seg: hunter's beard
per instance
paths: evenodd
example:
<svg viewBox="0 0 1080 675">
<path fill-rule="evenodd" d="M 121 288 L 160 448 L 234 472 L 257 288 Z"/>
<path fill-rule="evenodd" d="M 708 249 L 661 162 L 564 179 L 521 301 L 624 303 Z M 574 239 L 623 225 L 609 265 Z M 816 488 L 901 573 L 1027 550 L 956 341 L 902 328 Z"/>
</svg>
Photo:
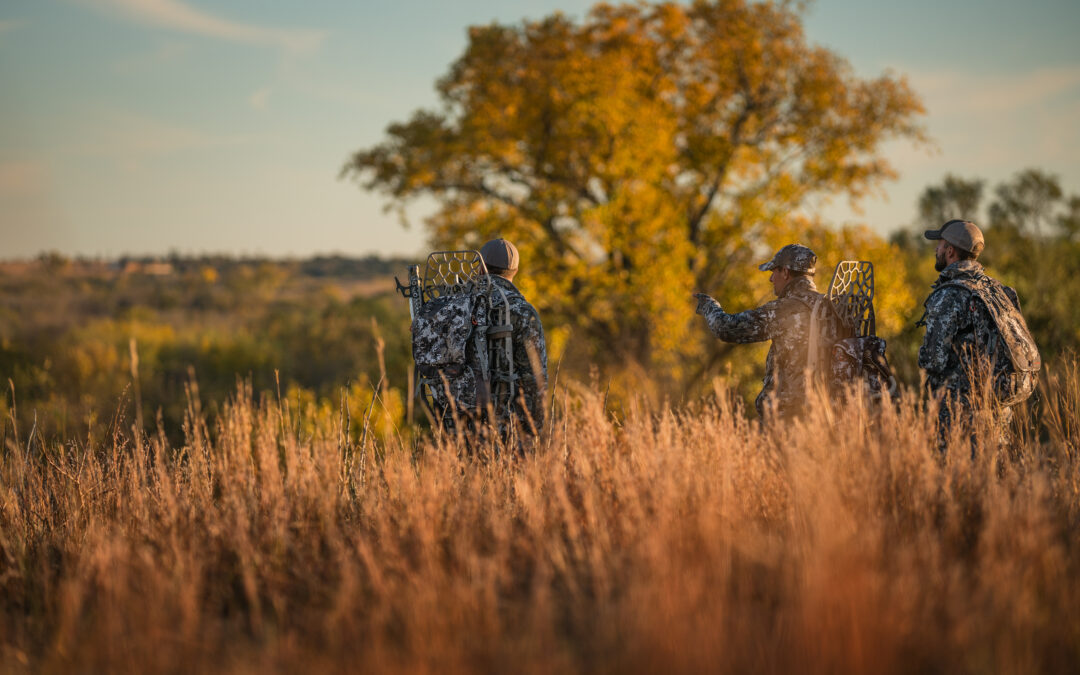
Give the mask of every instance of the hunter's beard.
<svg viewBox="0 0 1080 675">
<path fill-rule="evenodd" d="M 935 252 L 935 270 L 939 272 L 943 271 L 948 265 L 944 255 L 942 252 Z"/>
</svg>

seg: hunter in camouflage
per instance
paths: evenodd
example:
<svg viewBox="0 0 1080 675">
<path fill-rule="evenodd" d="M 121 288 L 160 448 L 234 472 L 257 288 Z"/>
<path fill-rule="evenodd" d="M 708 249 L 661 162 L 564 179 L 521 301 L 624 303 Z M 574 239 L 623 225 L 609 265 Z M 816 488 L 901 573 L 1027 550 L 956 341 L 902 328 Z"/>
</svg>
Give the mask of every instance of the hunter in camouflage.
<svg viewBox="0 0 1080 675">
<path fill-rule="evenodd" d="M 925 312 L 919 324 L 927 327 L 917 364 L 925 371 L 927 388 L 940 400 L 939 425 L 942 448 L 948 430 L 957 418 L 972 424 L 977 399 L 988 398 L 993 404 L 989 421 L 998 427 L 992 433 L 1002 438 L 1011 414 L 1011 405 L 1027 398 L 1035 388 L 1037 372 L 1041 365 L 1038 351 L 1021 314 L 1017 293 L 988 276 L 976 259 L 984 246 L 984 238 L 978 227 L 969 221 L 951 220 L 940 229 L 925 232 L 926 239 L 937 241 L 935 268 L 941 273 L 925 303 Z"/>
<path fill-rule="evenodd" d="M 413 356 L 421 377 L 433 381 L 431 393 L 434 403 L 447 422 L 451 419 L 451 411 L 460 415 L 470 415 L 477 404 L 482 375 L 476 371 L 476 360 L 470 357 L 477 350 L 471 338 L 474 326 L 486 327 L 487 321 L 487 301 L 477 301 L 475 297 L 452 294 L 433 298 L 414 319 L 412 329 Z"/>
<path fill-rule="evenodd" d="M 520 428 L 526 432 L 535 435 L 543 428 L 545 408 L 544 402 L 547 378 L 547 355 L 542 323 L 536 310 L 524 297 L 512 282 L 519 268 L 519 255 L 515 246 L 506 239 L 495 239 L 487 243 L 479 250 L 494 285 L 505 293 L 510 307 L 514 369 L 517 379 L 516 415 L 521 423 Z"/>
<path fill-rule="evenodd" d="M 758 267 L 763 271 L 770 271 L 776 299 L 760 307 L 734 314 L 726 313 L 715 299 L 705 294 L 694 294 L 698 301 L 697 313 L 704 317 L 712 333 L 721 340 L 733 343 L 772 341 L 767 357 L 763 387 L 754 403 L 759 416 L 764 417 L 772 411 L 781 418 L 788 418 L 800 413 L 805 406 L 808 382 L 807 369 L 808 342 L 812 309 L 822 296 L 817 290 L 812 277 L 816 270 L 817 256 L 808 248 L 798 244 L 790 244 L 780 249 L 770 261 Z"/>
</svg>

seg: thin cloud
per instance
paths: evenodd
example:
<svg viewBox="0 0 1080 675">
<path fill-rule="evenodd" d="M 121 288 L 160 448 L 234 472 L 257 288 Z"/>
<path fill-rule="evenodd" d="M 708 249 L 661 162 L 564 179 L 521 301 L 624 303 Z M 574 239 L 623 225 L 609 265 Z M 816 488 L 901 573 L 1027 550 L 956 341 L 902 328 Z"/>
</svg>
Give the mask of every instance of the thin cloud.
<svg viewBox="0 0 1080 675">
<path fill-rule="evenodd" d="M 83 0 L 91 5 L 117 12 L 135 21 L 172 30 L 246 44 L 276 47 L 291 53 L 309 52 L 319 47 L 327 34 L 323 31 L 304 29 L 285 29 L 238 22 L 213 15 L 179 0 Z"/>
<path fill-rule="evenodd" d="M 916 90 L 925 95 L 931 114 L 1003 113 L 1045 104 L 1062 95 L 1080 96 L 1080 66 L 1042 68 L 1024 72 L 994 74 L 951 71 L 928 73 L 909 72 L 910 78 Z"/>
<path fill-rule="evenodd" d="M 1075 120 L 1080 119 L 1080 65 L 1038 68 L 1009 73 L 950 69 L 926 71 L 898 66 L 899 72 L 906 72 L 914 90 L 922 96 L 928 112 L 926 122 L 936 148 L 916 148 L 905 142 L 891 142 L 881 152 L 901 174 L 900 182 L 887 186 L 888 199 L 873 197 L 864 201 L 865 212 L 859 215 L 839 201 L 821 208 L 826 217 L 838 222 L 870 222 L 883 234 L 897 225 L 906 226 L 912 218 L 920 191 L 948 173 L 986 179 L 994 183 L 1006 179 L 1024 167 L 1037 166 L 1062 175 L 1064 185 L 1076 185 L 1080 153 L 1080 137 Z"/>
<path fill-rule="evenodd" d="M 1075 159 L 1068 159 L 1080 143 L 1074 116 L 1080 104 L 1080 66 L 1035 68 L 1025 71 L 1001 73 L 948 70 L 933 72 L 908 71 L 913 86 L 924 98 L 928 112 L 929 133 L 942 145 L 943 157 L 927 157 L 905 164 L 908 170 L 932 166 L 939 169 L 946 160 L 952 164 L 964 163 L 985 174 L 997 171 L 1011 171 L 1023 166 L 1076 166 Z"/>
<path fill-rule="evenodd" d="M 113 67 L 115 71 L 123 73 L 142 73 L 151 72 L 163 66 L 180 63 L 191 50 L 191 45 L 182 42 L 173 40 L 159 45 L 151 51 L 132 54 L 126 56 L 116 62 Z"/>
</svg>

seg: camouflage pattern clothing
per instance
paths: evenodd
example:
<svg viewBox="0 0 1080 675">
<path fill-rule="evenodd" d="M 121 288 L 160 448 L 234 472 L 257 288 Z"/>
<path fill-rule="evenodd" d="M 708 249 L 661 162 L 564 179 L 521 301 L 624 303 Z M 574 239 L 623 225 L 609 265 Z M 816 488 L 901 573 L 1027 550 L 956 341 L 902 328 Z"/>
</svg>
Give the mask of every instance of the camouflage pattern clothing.
<svg viewBox="0 0 1080 675">
<path fill-rule="evenodd" d="M 1003 426 L 1011 416 L 1007 403 L 1019 392 L 1019 399 L 1025 398 L 1034 387 L 1034 375 L 1027 373 L 1016 373 L 1007 352 L 1009 348 L 986 304 L 973 289 L 983 288 L 1006 295 L 1008 313 L 1018 318 L 1024 333 L 1030 338 L 1019 312 L 1019 302 L 1014 290 L 1000 285 L 985 274 L 981 265 L 973 260 L 961 260 L 948 265 L 941 273 L 925 305 L 925 314 L 918 324 L 927 327 L 923 343 L 919 350 L 918 366 L 925 371 L 927 388 L 936 396 L 941 396 L 940 429 L 944 436 L 956 415 L 970 423 L 973 418 L 972 392 L 984 383 L 972 380 L 985 366 L 979 362 L 986 359 L 991 369 L 991 392 L 998 396 L 999 408 L 993 417 L 996 425 Z M 1037 351 L 1034 356 L 1036 372 L 1039 366 Z"/>
<path fill-rule="evenodd" d="M 547 354 L 543 328 L 538 313 L 511 281 L 496 275 L 490 275 L 493 284 L 506 294 L 510 309 L 514 371 L 517 378 L 518 393 L 515 408 L 517 415 L 523 423 L 521 428 L 528 433 L 533 428 L 538 431 L 543 428 L 545 407 L 544 402 L 547 378 Z"/>
<path fill-rule="evenodd" d="M 807 383 L 807 352 L 812 309 L 822 296 L 816 289 L 812 277 L 798 276 L 789 281 L 777 298 L 758 308 L 734 314 L 727 314 L 713 298 L 705 298 L 699 303 L 698 313 L 704 316 L 712 333 L 721 340 L 733 343 L 772 341 L 767 357 L 763 388 L 754 402 L 759 416 L 764 417 L 766 410 L 775 405 L 777 414 L 782 418 L 797 415 L 805 406 Z"/>
<path fill-rule="evenodd" d="M 886 342 L 882 338 L 872 335 L 841 338 L 832 345 L 828 375 L 830 379 L 830 392 L 843 394 L 847 386 L 858 383 L 858 389 L 867 396 L 870 401 L 880 402 L 885 395 L 895 397 L 898 393 L 898 386 L 886 356 Z"/>
<path fill-rule="evenodd" d="M 436 412 L 448 426 L 454 415 L 470 415 L 477 405 L 482 378 L 476 354 L 476 341 L 474 337 L 474 326 L 487 326 L 487 302 L 478 302 L 474 295 L 458 293 L 436 297 L 423 305 L 414 318 L 411 328 L 413 354 L 422 386 L 426 383 Z"/>
</svg>

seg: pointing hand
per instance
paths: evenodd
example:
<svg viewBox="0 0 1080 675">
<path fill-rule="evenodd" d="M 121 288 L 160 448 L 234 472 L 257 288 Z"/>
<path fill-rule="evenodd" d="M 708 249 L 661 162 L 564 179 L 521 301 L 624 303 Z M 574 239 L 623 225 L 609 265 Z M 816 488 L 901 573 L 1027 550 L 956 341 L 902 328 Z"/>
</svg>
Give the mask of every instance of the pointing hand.
<svg viewBox="0 0 1080 675">
<path fill-rule="evenodd" d="M 696 313 L 700 315 L 704 315 L 706 309 L 714 305 L 718 305 L 718 303 L 710 296 L 704 293 L 695 293 L 693 296 L 697 301 Z"/>
</svg>

